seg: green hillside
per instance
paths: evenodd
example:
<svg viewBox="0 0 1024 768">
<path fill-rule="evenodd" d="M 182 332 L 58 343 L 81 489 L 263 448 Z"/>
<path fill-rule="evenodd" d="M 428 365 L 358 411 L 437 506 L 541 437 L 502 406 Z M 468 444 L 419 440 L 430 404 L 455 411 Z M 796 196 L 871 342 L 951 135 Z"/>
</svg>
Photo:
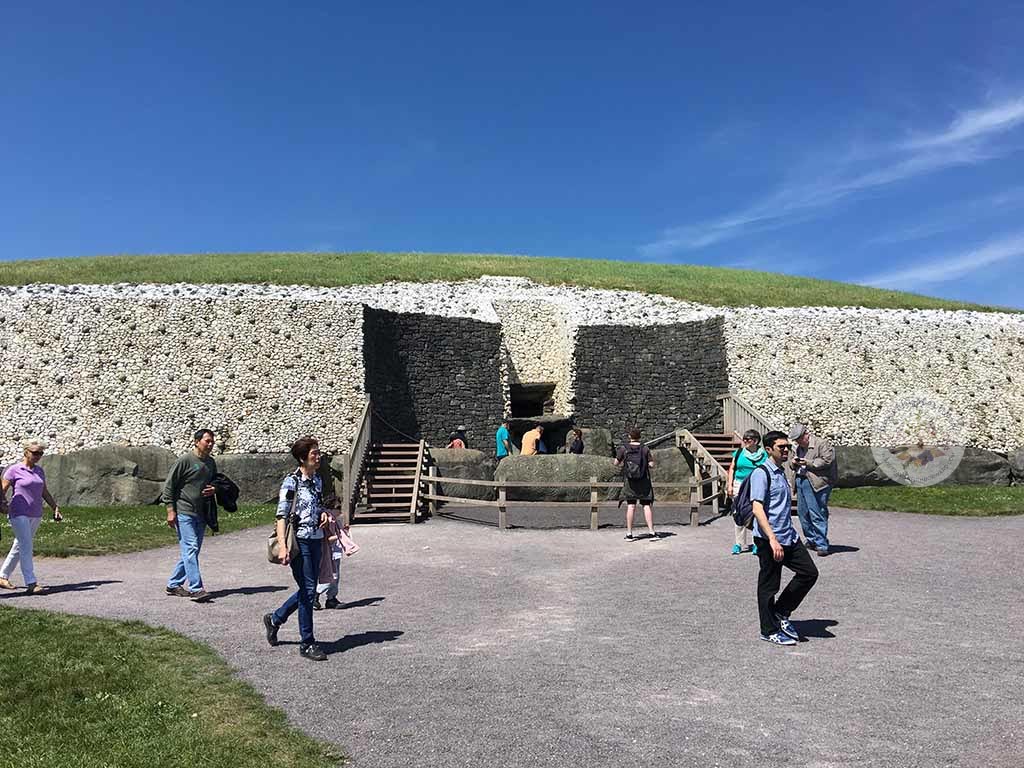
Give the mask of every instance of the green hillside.
<svg viewBox="0 0 1024 768">
<path fill-rule="evenodd" d="M 982 306 L 831 281 L 744 270 L 699 266 L 497 255 L 394 253 L 252 253 L 139 256 L 113 256 L 21 261 L 0 263 L 0 285 L 18 285 L 32 283 L 171 283 L 175 282 L 296 284 L 330 286 L 377 283 L 390 280 L 417 281 L 473 279 L 485 274 L 528 277 L 540 283 L 576 285 L 650 292 L 716 306 L 842 306 L 853 305 L 882 308 L 996 309 Z"/>
</svg>

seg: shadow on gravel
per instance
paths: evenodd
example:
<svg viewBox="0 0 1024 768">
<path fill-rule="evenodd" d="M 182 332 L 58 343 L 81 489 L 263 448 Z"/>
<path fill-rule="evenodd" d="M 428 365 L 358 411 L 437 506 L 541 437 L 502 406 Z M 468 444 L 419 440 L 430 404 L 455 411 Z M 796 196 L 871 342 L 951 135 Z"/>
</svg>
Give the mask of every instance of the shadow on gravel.
<svg viewBox="0 0 1024 768">
<path fill-rule="evenodd" d="M 386 598 L 382 596 L 380 597 L 373 597 L 365 598 L 345 603 L 340 606 L 340 609 L 349 609 L 354 608 L 375 606 L 386 599 Z"/>
<path fill-rule="evenodd" d="M 825 639 L 836 637 L 828 628 L 837 626 L 839 622 L 835 620 L 827 619 L 809 619 L 807 620 L 794 621 L 802 639 L 812 638 Z"/>
<path fill-rule="evenodd" d="M 855 546 L 837 545 L 830 545 L 828 554 L 830 556 L 834 554 L 847 553 L 859 552 L 860 548 Z"/>
<path fill-rule="evenodd" d="M 323 650 L 329 655 L 340 653 L 362 646 L 382 643 L 396 640 L 403 635 L 404 631 L 370 631 L 347 635 L 335 641 L 320 644 Z"/>
<path fill-rule="evenodd" d="M 273 586 L 246 587 L 211 591 L 208 594 L 210 599 L 216 599 L 233 595 L 250 595 L 276 592 L 291 589 L 291 587 L 277 585 Z"/>
<path fill-rule="evenodd" d="M 75 583 L 55 585 L 46 587 L 39 595 L 42 596 L 66 592 L 73 592 L 90 591 L 107 584 L 112 584 L 123 583 L 119 580 L 94 580 Z M 12 592 L 4 592 L 0 597 L 4 598 L 25 597 L 36 597 L 33 595 L 27 595 L 22 588 Z"/>
</svg>

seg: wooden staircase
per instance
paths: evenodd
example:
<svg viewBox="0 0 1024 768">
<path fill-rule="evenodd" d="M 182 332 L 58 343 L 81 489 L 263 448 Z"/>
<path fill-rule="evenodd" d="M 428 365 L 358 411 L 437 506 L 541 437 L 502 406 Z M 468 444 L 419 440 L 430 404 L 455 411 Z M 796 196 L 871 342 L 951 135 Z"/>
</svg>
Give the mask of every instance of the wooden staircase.
<svg viewBox="0 0 1024 768">
<path fill-rule="evenodd" d="M 701 433 L 693 433 L 693 437 L 700 443 L 718 464 L 723 477 L 726 476 L 732 460 L 732 454 L 741 446 L 741 442 L 735 434 Z"/>
<path fill-rule="evenodd" d="M 727 478 L 727 473 L 732 461 L 732 455 L 742 444 L 738 434 L 701 433 L 693 433 L 692 436 L 718 464 L 723 478 Z M 791 504 L 791 513 L 796 515 L 797 501 L 794 493 Z M 707 472 L 706 461 L 701 462 L 701 458 L 698 454 L 697 459 L 702 469 Z M 725 493 L 724 479 L 722 493 Z"/>
<path fill-rule="evenodd" d="M 423 511 L 420 493 L 425 471 L 426 448 L 423 440 L 418 443 L 371 443 L 366 453 L 358 499 L 353 512 L 353 521 L 360 522 L 375 520 L 399 520 L 415 523 Z"/>
</svg>

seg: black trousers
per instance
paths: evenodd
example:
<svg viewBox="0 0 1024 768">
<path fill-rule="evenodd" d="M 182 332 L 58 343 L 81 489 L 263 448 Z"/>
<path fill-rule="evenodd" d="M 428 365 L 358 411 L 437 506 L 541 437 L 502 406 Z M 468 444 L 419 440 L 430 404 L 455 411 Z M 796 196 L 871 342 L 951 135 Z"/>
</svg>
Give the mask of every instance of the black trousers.
<svg viewBox="0 0 1024 768">
<path fill-rule="evenodd" d="M 781 561 L 775 562 L 769 540 L 759 537 L 754 537 L 760 564 L 757 589 L 757 594 L 761 633 L 768 636 L 780 630 L 774 615 L 788 616 L 797 608 L 818 579 L 818 570 L 802 541 L 798 539 L 794 544 L 784 547 L 784 556 Z M 783 565 L 793 571 L 795 575 L 776 600 L 780 585 Z"/>
</svg>

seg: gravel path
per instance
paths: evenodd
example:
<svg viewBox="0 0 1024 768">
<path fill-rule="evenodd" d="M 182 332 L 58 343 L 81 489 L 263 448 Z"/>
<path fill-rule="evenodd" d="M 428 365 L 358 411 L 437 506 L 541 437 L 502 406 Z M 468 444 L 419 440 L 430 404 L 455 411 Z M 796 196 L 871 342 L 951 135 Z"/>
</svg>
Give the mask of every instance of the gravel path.
<svg viewBox="0 0 1024 768">
<path fill-rule="evenodd" d="M 1024 648 L 1024 572 L 1019 565 L 1024 518 L 957 519 L 835 509 L 832 539 L 846 550 L 819 562 L 822 578 L 796 617 L 809 640 L 789 650 L 757 640 L 754 557 L 728 555 L 732 532 L 727 520 L 700 527 L 670 527 L 658 542 L 624 542 L 621 530 L 498 530 L 450 520 L 357 529 L 362 551 L 345 563 L 343 593 L 348 610 L 316 613 L 317 635 L 332 657 L 319 665 L 297 657 L 295 620 L 281 631 L 286 644 L 271 650 L 263 639 L 259 618 L 292 590 L 288 572 L 262 560 L 263 530 L 207 539 L 202 568 L 215 601 L 201 606 L 161 594 L 174 557 L 169 549 L 113 557 L 38 560 L 39 579 L 56 588 L 44 596 L 2 595 L 3 604 L 144 621 L 171 628 L 212 645 L 253 685 L 309 732 L 341 744 L 359 768 L 391 766 L 732 766 L 977 766 L 1017 768 L 1024 762 Z"/>
</svg>

